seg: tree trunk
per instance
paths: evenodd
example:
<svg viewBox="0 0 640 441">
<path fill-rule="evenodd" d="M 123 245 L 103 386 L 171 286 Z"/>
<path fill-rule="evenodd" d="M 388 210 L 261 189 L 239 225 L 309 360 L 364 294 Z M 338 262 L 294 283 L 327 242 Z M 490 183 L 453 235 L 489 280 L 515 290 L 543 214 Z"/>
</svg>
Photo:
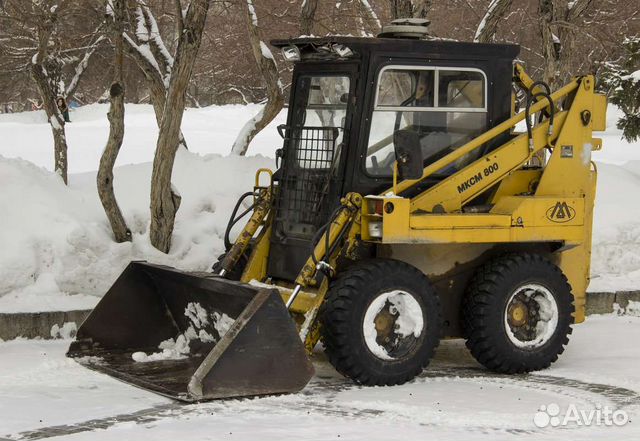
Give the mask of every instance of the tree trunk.
<svg viewBox="0 0 640 441">
<path fill-rule="evenodd" d="M 124 14 L 125 0 L 113 0 L 114 21 L 113 26 L 113 36 L 115 47 L 115 59 L 114 80 L 110 88 L 110 109 L 108 115 L 110 126 L 109 138 L 101 157 L 97 177 L 97 187 L 99 196 L 115 237 L 116 242 L 120 243 L 131 240 L 131 232 L 127 227 L 125 220 L 119 207 L 113 190 L 113 168 L 123 141 L 124 133 L 124 118 L 125 114 L 124 99 L 125 94 L 123 76 L 123 44 Z"/>
<path fill-rule="evenodd" d="M 426 18 L 428 13 L 431 8 L 433 0 L 389 0 L 390 14 L 392 19 L 405 18 Z"/>
<path fill-rule="evenodd" d="M 248 149 L 250 143 L 256 135 L 274 119 L 282 109 L 284 105 L 284 96 L 282 84 L 273 54 L 266 45 L 260 38 L 257 16 L 253 4 L 253 0 L 247 0 L 246 19 L 248 34 L 253 54 L 260 72 L 267 85 L 268 100 L 266 105 L 255 117 L 248 121 L 242 129 L 235 142 L 232 148 L 232 154 L 245 155 Z"/>
<path fill-rule="evenodd" d="M 433 0 L 414 0 L 414 7 L 413 14 L 414 18 L 426 18 L 433 5 Z"/>
<path fill-rule="evenodd" d="M 377 15 L 368 0 L 360 0 L 358 3 L 358 19 L 356 23 L 360 35 L 365 36 L 372 36 L 367 30 L 367 28 L 372 30 L 374 35 L 382 30 L 382 25 Z"/>
<path fill-rule="evenodd" d="M 492 0 L 487 10 L 476 31 L 474 38 L 474 42 L 484 43 L 488 43 L 493 41 L 499 24 L 510 8 L 513 0 Z"/>
<path fill-rule="evenodd" d="M 408 18 L 413 17 L 413 5 L 411 0 L 390 0 L 390 10 L 392 19 L 403 18 Z"/>
<path fill-rule="evenodd" d="M 209 0 L 192 0 L 184 17 L 183 30 L 178 41 L 175 59 L 160 125 L 159 135 L 154 159 L 151 186 L 151 215 L 150 238 L 152 245 L 162 252 L 168 253 L 171 245 L 171 239 L 176 215 L 182 197 L 172 188 L 171 178 L 175 157 L 180 141 L 180 128 L 186 101 L 186 92 L 200 45 L 205 22 L 209 6 Z"/>
<path fill-rule="evenodd" d="M 150 94 L 150 101 L 153 107 L 158 127 L 160 126 L 165 106 L 167 88 L 163 74 L 159 69 L 163 65 L 164 74 L 170 76 L 173 66 L 168 63 L 174 64 L 174 60 L 167 59 L 166 55 L 161 56 L 159 62 L 154 54 L 160 54 L 163 52 L 156 45 L 145 42 L 154 58 L 156 64 L 153 64 L 148 56 L 149 52 L 141 50 L 140 45 L 130 35 L 125 35 L 124 42 L 129 49 L 128 53 L 131 55 L 145 77 L 147 86 Z M 149 26 L 149 19 L 151 12 L 147 7 L 144 11 L 139 5 L 138 8 L 141 12 L 130 12 L 130 16 L 135 16 L 140 13 L 146 18 L 145 22 L 145 26 Z M 182 133 L 180 133 L 180 145 L 188 149 L 186 141 Z M 137 29 L 138 23 L 134 21 L 129 25 L 134 29 Z"/>
<path fill-rule="evenodd" d="M 68 171 L 67 148 L 65 129 L 65 122 L 63 117 L 57 106 L 55 92 L 51 86 L 49 79 L 45 70 L 41 64 L 40 65 L 39 56 L 35 63 L 31 63 L 31 73 L 43 101 L 43 107 L 47 115 L 49 123 L 51 127 L 54 141 L 54 169 L 56 173 L 60 175 L 66 185 L 68 182 Z"/>
<path fill-rule="evenodd" d="M 308 36 L 313 34 L 313 27 L 315 20 L 315 15 L 317 8 L 318 4 L 318 0 L 303 0 L 303 4 L 301 9 L 300 30 L 300 34 Z"/>
<path fill-rule="evenodd" d="M 576 0 L 569 3 L 563 2 L 554 2 L 554 0 L 539 0 L 538 10 L 541 36 L 542 40 L 542 53 L 544 61 L 543 79 L 554 89 L 562 85 L 571 75 L 569 63 L 569 57 L 576 43 L 575 28 L 581 25 L 575 23 L 593 3 L 593 0 Z"/>
<path fill-rule="evenodd" d="M 555 8 L 553 0 L 540 0 L 538 10 L 540 17 L 539 23 L 542 43 L 542 53 L 544 60 L 543 80 L 554 89 L 556 84 L 556 79 L 559 74 L 558 70 L 560 53 L 560 42 L 552 27 L 556 19 Z"/>
</svg>

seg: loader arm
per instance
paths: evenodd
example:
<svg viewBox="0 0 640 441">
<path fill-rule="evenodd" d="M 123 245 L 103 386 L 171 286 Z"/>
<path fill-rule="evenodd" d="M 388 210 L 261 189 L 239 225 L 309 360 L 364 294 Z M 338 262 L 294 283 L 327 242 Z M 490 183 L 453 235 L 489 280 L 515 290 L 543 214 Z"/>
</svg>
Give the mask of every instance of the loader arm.
<svg viewBox="0 0 640 441">
<path fill-rule="evenodd" d="M 533 152 L 527 147 L 528 138 L 519 137 L 497 149 L 502 151 L 499 160 L 497 173 L 489 179 L 481 179 L 479 185 L 473 184 L 473 193 L 465 193 L 463 201 L 467 201 L 473 196 L 485 190 L 499 180 L 531 159 L 534 153 L 548 146 L 550 142 L 556 139 L 562 128 L 554 126 L 554 132 L 548 135 L 549 121 L 545 120 L 542 125 L 538 125 L 533 129 L 534 147 Z M 448 155 L 438 160 L 424 168 L 422 176 L 416 180 L 402 180 L 395 186 L 385 191 L 381 195 L 392 194 L 400 195 L 421 183 L 438 171 L 451 165 L 456 161 L 490 141 L 510 130 L 517 124 L 524 120 L 526 115 L 523 111 L 477 137 Z M 497 151 L 493 151 L 443 181 L 438 187 L 448 186 L 457 188 L 462 183 L 466 182 L 483 170 L 482 165 L 491 161 L 491 157 L 496 155 Z M 431 201 L 428 197 L 433 188 L 412 198 L 411 205 L 412 211 L 422 210 L 432 212 L 435 205 L 427 206 Z M 577 78 L 550 96 L 554 102 L 567 96 L 578 88 L 581 79 Z M 548 107 L 548 102 L 540 101 L 531 106 L 530 110 L 532 114 L 540 111 Z M 461 204 L 456 204 L 444 212 L 459 210 Z M 564 118 L 562 113 L 558 117 L 562 122 Z"/>
</svg>

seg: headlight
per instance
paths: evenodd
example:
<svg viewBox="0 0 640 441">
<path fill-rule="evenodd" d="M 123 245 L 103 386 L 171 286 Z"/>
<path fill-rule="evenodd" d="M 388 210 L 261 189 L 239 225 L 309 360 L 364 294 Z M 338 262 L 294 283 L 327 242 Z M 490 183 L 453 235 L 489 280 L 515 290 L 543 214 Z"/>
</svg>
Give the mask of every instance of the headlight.
<svg viewBox="0 0 640 441">
<path fill-rule="evenodd" d="M 297 61 L 299 61 L 301 58 L 300 50 L 295 46 L 287 46 L 282 48 L 282 54 L 285 60 L 292 62 Z"/>
<path fill-rule="evenodd" d="M 369 236 L 372 238 L 382 238 L 382 222 L 378 221 L 370 221 L 368 224 Z"/>
<path fill-rule="evenodd" d="M 353 51 L 348 47 L 342 44 L 332 44 L 332 49 L 336 54 L 342 58 L 347 58 L 352 56 L 353 55 Z"/>
</svg>

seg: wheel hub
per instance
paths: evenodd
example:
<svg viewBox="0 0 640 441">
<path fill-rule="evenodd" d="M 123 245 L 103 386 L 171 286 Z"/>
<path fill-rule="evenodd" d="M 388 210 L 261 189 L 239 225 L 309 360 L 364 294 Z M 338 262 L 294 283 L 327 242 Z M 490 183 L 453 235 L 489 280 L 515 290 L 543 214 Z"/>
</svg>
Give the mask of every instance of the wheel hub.
<svg viewBox="0 0 640 441">
<path fill-rule="evenodd" d="M 528 318 L 528 313 L 527 306 L 520 301 L 516 301 L 511 304 L 508 311 L 509 317 L 509 325 L 519 327 L 526 323 Z"/>
<path fill-rule="evenodd" d="M 378 335 L 377 340 L 385 346 L 391 342 L 394 331 L 395 323 L 398 316 L 391 313 L 389 301 L 385 306 L 376 316 L 374 320 L 375 329 Z"/>
</svg>

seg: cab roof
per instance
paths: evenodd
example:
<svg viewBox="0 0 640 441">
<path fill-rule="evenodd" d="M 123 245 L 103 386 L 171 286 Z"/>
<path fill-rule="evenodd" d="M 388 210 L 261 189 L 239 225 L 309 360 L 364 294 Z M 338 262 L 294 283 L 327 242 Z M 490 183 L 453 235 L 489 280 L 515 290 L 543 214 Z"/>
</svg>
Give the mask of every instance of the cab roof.
<svg viewBox="0 0 640 441">
<path fill-rule="evenodd" d="M 288 39 L 277 39 L 271 41 L 271 45 L 278 48 L 290 46 L 295 46 L 303 53 L 317 52 L 319 48 L 330 46 L 335 44 L 347 46 L 357 55 L 366 52 L 375 52 L 398 56 L 405 54 L 410 57 L 415 56 L 437 58 L 494 59 L 515 59 L 520 51 L 520 46 L 512 44 L 492 44 L 454 41 L 446 40 L 428 40 L 405 38 L 395 38 L 336 36 L 326 37 L 304 37 Z"/>
</svg>

